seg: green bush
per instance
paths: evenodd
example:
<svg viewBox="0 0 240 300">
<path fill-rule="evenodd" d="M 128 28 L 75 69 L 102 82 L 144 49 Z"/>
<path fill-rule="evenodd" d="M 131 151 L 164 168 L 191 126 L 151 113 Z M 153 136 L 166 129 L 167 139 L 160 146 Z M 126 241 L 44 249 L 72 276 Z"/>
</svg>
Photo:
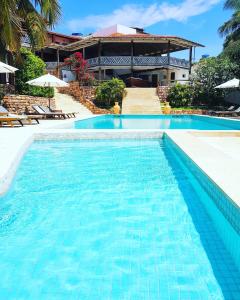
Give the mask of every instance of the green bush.
<svg viewBox="0 0 240 300">
<path fill-rule="evenodd" d="M 189 106 L 192 104 L 192 100 L 193 90 L 191 86 L 184 84 L 176 83 L 175 85 L 170 88 L 167 99 L 171 106 L 174 107 L 184 107 Z"/>
<path fill-rule="evenodd" d="M 53 88 L 38 87 L 32 86 L 26 83 L 28 81 L 36 78 L 41 76 L 45 74 L 45 68 L 46 68 L 45 64 L 42 59 L 41 59 L 29 50 L 25 48 L 23 48 L 19 51 L 21 51 L 21 61 L 17 64 L 17 68 L 19 69 L 16 73 L 16 92 L 20 94 L 27 95 L 45 97 L 52 97 L 54 96 L 54 92 Z"/>
<path fill-rule="evenodd" d="M 96 90 L 96 98 L 95 102 L 97 106 L 109 108 L 113 106 L 114 102 L 118 102 L 121 104 L 125 91 L 125 87 L 126 87 L 123 81 L 116 78 L 112 79 L 104 82 L 99 85 Z"/>
</svg>

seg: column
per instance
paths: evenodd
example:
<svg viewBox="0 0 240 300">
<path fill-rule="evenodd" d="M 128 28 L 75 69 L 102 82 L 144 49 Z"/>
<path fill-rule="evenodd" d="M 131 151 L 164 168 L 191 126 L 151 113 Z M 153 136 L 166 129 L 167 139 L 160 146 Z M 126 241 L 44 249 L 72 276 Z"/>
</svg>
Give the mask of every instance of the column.
<svg viewBox="0 0 240 300">
<path fill-rule="evenodd" d="M 85 46 L 82 50 L 83 59 L 85 59 Z"/>
<path fill-rule="evenodd" d="M 192 69 L 192 51 L 193 53 L 192 49 L 193 50 L 191 46 L 189 49 L 189 75 L 191 75 Z"/>
<path fill-rule="evenodd" d="M 133 73 L 134 61 L 133 63 L 134 55 L 134 42 L 132 39 L 131 44 L 131 75 L 133 78 Z"/>
<path fill-rule="evenodd" d="M 99 40 L 98 45 L 98 63 L 99 69 L 98 67 L 99 77 L 100 82 L 102 78 L 101 79 L 102 75 L 101 77 L 102 73 L 101 68 L 101 53 L 102 47 L 101 40 Z"/>
<path fill-rule="evenodd" d="M 170 77 L 169 73 L 170 61 L 170 48 L 171 44 L 170 46 L 170 41 L 168 41 L 167 50 L 167 85 L 170 85 Z"/>
<path fill-rule="evenodd" d="M 60 63 L 59 52 L 60 51 L 58 47 L 57 50 L 57 77 L 60 78 L 60 76 L 59 63 Z"/>
</svg>

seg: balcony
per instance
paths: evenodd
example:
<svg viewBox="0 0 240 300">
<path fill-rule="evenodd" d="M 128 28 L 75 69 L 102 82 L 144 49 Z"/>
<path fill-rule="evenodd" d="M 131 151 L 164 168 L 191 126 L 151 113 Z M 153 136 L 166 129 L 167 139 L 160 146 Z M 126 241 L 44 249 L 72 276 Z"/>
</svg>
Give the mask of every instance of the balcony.
<svg viewBox="0 0 240 300">
<path fill-rule="evenodd" d="M 103 67 L 112 67 L 116 66 L 123 67 L 131 67 L 132 64 L 135 67 L 158 67 L 171 66 L 183 68 L 188 69 L 189 67 L 189 62 L 184 59 L 182 59 L 170 57 L 170 61 L 168 65 L 168 58 L 165 56 L 152 56 L 154 57 L 148 56 L 137 56 L 133 57 L 133 62 L 131 62 L 131 56 L 103 56 L 101 57 L 100 58 L 100 65 L 99 63 L 99 59 L 98 57 L 92 58 L 87 60 L 90 67 L 90 68 L 94 68 L 99 66 L 99 65 Z"/>
</svg>

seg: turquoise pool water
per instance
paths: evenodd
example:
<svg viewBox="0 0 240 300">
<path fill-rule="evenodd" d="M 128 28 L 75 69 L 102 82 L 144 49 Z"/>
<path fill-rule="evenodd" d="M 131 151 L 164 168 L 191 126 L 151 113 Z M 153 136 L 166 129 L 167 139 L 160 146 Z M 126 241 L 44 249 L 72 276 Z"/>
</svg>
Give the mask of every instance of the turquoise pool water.
<svg viewBox="0 0 240 300">
<path fill-rule="evenodd" d="M 213 203 L 209 197 L 194 180 L 186 169 L 182 167 L 167 140 L 151 140 L 93 141 L 79 141 L 37 142 L 33 144 L 25 156 L 18 171 L 14 182 L 8 194 L 0 199 L 0 299 L 64 299 L 113 300 L 218 299 L 240 299 L 240 274 L 236 264 L 225 246 L 225 241 L 218 235 L 215 217 L 211 219 L 202 202 Z M 221 219 L 227 236 L 237 235 L 224 218 Z M 217 208 L 212 204 L 213 215 L 219 215 Z"/>
<path fill-rule="evenodd" d="M 240 121 L 234 120 L 229 120 L 211 117 L 191 115 L 122 115 L 118 116 L 114 115 L 103 115 L 75 122 L 75 128 L 80 129 L 185 129 L 208 130 L 240 130 Z"/>
</svg>

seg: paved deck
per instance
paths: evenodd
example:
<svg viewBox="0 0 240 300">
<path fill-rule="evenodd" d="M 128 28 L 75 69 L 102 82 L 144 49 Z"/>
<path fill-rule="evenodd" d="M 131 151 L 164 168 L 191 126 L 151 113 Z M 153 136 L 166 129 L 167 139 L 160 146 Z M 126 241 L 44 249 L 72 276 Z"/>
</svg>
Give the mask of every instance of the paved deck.
<svg viewBox="0 0 240 300">
<path fill-rule="evenodd" d="M 240 159 L 236 159 L 237 153 L 240 153 L 240 136 L 238 137 L 232 138 L 225 134 L 221 137 L 213 136 L 212 133 L 205 133 L 201 132 L 200 134 L 188 133 L 172 131 L 173 132 L 168 132 L 169 137 L 209 176 L 240 208 L 240 191 L 239 187 L 240 171 Z"/>
</svg>

